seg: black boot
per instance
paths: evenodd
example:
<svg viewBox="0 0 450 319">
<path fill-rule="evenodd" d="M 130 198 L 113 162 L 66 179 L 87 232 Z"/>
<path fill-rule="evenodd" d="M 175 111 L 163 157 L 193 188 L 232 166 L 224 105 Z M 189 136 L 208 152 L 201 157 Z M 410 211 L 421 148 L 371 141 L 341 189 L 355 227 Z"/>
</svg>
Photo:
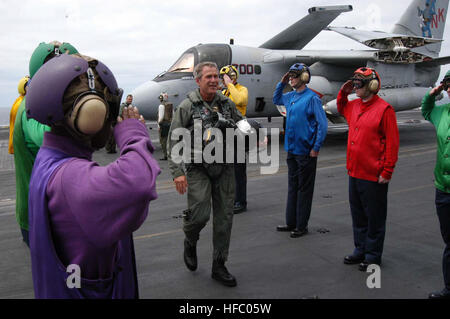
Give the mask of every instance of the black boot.
<svg viewBox="0 0 450 319">
<path fill-rule="evenodd" d="M 246 204 L 243 204 L 239 202 L 236 202 L 234 205 L 234 206 L 233 210 L 234 214 L 238 214 L 246 211 Z"/>
<path fill-rule="evenodd" d="M 233 287 L 237 285 L 237 283 L 235 277 L 230 274 L 224 264 L 224 260 L 215 260 L 213 261 L 212 272 L 212 278 L 218 281 L 224 285 L 226 286 Z"/>
<path fill-rule="evenodd" d="M 186 265 L 189 270 L 194 271 L 197 269 L 197 264 L 196 243 L 195 244 L 191 244 L 186 238 L 184 241 L 184 261 Z"/>
<path fill-rule="evenodd" d="M 430 293 L 429 295 L 429 299 L 450 299 L 450 290 L 449 290 L 445 288 L 443 290 Z"/>
</svg>

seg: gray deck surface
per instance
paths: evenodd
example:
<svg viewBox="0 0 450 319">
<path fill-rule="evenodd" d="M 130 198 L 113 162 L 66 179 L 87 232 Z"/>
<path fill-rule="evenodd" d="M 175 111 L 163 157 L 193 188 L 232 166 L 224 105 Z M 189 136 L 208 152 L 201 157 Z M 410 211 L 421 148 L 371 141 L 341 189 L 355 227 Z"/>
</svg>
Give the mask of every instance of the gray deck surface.
<svg viewBox="0 0 450 319">
<path fill-rule="evenodd" d="M 199 269 L 194 273 L 187 270 L 183 262 L 183 238 L 181 212 L 186 206 L 186 196 L 177 195 L 165 161 L 160 163 L 162 172 L 157 181 L 158 200 L 151 202 L 148 218 L 134 236 L 141 298 L 159 299 L 172 298 L 241 298 L 296 299 L 316 296 L 320 298 L 426 298 L 428 293 L 443 288 L 441 260 L 444 247 L 434 206 L 433 170 L 435 162 L 436 145 L 434 127 L 422 119 L 419 110 L 397 113 L 400 132 L 400 147 L 399 160 L 389 187 L 387 229 L 381 271 L 381 289 L 368 289 L 366 283 L 369 273 L 359 272 L 356 265 L 343 265 L 343 257 L 353 251 L 352 227 L 348 201 L 348 178 L 345 167 L 347 134 L 344 127 L 331 125 L 325 144 L 320 153 L 314 197 L 308 235 L 292 240 L 287 233 L 276 232 L 274 227 L 284 223 L 284 211 L 286 204 L 287 178 L 286 155 L 280 142 L 280 170 L 274 175 L 261 175 L 258 164 L 248 165 L 248 211 L 234 216 L 228 270 L 237 277 L 238 285 L 235 289 L 222 286 L 210 278 L 212 258 L 212 231 L 211 220 L 202 232 L 198 246 Z M 15 218 L 15 176 L 12 156 L 7 153 L 7 131 L 0 131 L 0 298 L 34 298 L 29 252 L 21 237 Z M 94 160 L 106 165 L 118 156 L 101 150 L 94 155 Z M 155 149 L 155 159 L 162 156 L 154 123 L 149 123 L 151 136 Z M 281 127 L 281 119 L 273 119 L 271 124 L 262 118 L 263 127 Z M 321 228 L 328 229 L 327 233 L 317 232 Z"/>
</svg>

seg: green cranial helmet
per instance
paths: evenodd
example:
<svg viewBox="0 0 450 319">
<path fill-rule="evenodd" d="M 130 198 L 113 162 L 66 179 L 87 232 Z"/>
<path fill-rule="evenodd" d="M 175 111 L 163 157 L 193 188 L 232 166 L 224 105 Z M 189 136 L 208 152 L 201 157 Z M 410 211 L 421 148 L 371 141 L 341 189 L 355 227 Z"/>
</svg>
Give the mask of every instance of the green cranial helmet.
<svg viewBox="0 0 450 319">
<path fill-rule="evenodd" d="M 51 58 L 57 55 L 62 54 L 75 54 L 79 52 L 69 43 L 62 43 L 55 41 L 49 43 L 41 42 L 38 46 L 34 51 L 30 59 L 29 70 L 30 78 L 34 77 L 33 76 L 41 66 Z"/>
<path fill-rule="evenodd" d="M 445 75 L 443 80 L 441 81 L 441 85 L 443 85 L 443 87 L 444 91 L 448 91 L 448 90 L 450 86 L 450 69 Z"/>
<path fill-rule="evenodd" d="M 447 72 L 444 77 L 444 81 L 446 81 L 450 80 L 450 70 L 448 71 Z"/>
</svg>

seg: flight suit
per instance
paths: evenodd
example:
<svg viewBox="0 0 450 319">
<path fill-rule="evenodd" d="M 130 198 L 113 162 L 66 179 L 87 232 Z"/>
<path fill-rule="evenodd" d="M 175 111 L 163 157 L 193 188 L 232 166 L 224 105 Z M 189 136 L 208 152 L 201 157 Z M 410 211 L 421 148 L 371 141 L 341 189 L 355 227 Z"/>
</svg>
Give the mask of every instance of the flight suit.
<svg viewBox="0 0 450 319">
<path fill-rule="evenodd" d="M 14 157 L 16 180 L 16 219 L 21 229 L 24 243 L 29 244 L 28 235 L 29 226 L 28 219 L 28 206 L 29 184 L 34 162 L 43 140 L 44 132 L 50 131 L 50 127 L 42 124 L 33 119 L 28 119 L 26 113 L 25 104 L 26 106 L 26 96 L 22 101 L 17 112 L 15 122 L 15 128 L 13 132 L 13 139 Z"/>
<path fill-rule="evenodd" d="M 158 114 L 159 137 L 163 155 L 163 159 L 166 160 L 167 158 L 167 143 L 168 135 L 173 115 L 173 107 L 172 103 L 162 102 L 159 107 Z"/>
<path fill-rule="evenodd" d="M 234 197 L 234 168 L 232 163 L 214 163 L 209 165 L 205 163 L 194 164 L 194 158 L 191 156 L 191 160 L 183 165 L 175 162 L 172 156 L 172 148 L 180 141 L 171 135 L 176 128 L 189 128 L 193 134 L 194 119 L 199 109 L 205 109 L 211 112 L 217 107 L 228 120 L 236 122 L 243 119 L 233 102 L 222 94 L 217 93 L 213 101 L 208 104 L 202 98 L 198 89 L 189 94 L 187 99 L 182 102 L 175 112 L 169 133 L 169 167 L 174 179 L 180 176 L 186 175 L 188 186 L 187 192 L 188 208 L 184 214 L 183 227 L 187 240 L 192 243 L 196 243 L 199 238 L 200 231 L 204 228 L 210 217 L 212 199 L 213 219 L 213 259 L 227 261 L 232 224 Z M 193 154 L 194 144 L 191 144 L 191 155 Z M 203 126 L 205 121 L 201 121 Z"/>
</svg>

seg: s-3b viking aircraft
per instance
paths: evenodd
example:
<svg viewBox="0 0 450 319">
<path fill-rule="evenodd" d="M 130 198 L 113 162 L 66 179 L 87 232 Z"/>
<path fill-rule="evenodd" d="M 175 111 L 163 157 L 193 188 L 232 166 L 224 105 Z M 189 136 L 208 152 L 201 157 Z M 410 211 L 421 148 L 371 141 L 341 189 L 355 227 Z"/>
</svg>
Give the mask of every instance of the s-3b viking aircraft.
<svg viewBox="0 0 450 319">
<path fill-rule="evenodd" d="M 450 63 L 450 57 L 439 57 L 446 19 L 449 0 L 413 0 L 391 32 L 363 31 L 348 27 L 329 27 L 330 23 L 342 13 L 352 11 L 352 5 L 315 7 L 309 9 L 309 14 L 272 38 L 257 48 L 227 44 L 200 44 L 185 51 L 181 56 L 169 69 L 134 90 L 134 103 L 140 110 L 146 119 L 156 120 L 160 93 L 167 92 L 174 106 L 179 105 L 189 92 L 197 87 L 193 75 L 194 66 L 203 61 L 214 61 L 220 67 L 231 64 L 235 65 L 239 71 L 239 82 L 248 88 L 249 98 L 247 117 L 270 117 L 283 115 L 284 106 L 275 106 L 271 100 L 276 85 L 291 65 L 297 62 L 305 63 L 311 68 L 311 80 L 308 86 L 319 94 L 328 118 L 332 123 L 339 123 L 344 121 L 337 111 L 336 98 L 341 85 L 352 76 L 354 70 L 363 66 L 375 68 L 380 76 L 382 85 L 379 95 L 399 111 L 415 108 L 419 106 L 424 95 L 438 80 L 441 65 Z M 327 51 L 323 50 L 301 50 L 322 30 L 334 31 L 368 46 L 368 50 Z M 356 98 L 354 94 L 349 96 L 349 100 Z"/>
</svg>

